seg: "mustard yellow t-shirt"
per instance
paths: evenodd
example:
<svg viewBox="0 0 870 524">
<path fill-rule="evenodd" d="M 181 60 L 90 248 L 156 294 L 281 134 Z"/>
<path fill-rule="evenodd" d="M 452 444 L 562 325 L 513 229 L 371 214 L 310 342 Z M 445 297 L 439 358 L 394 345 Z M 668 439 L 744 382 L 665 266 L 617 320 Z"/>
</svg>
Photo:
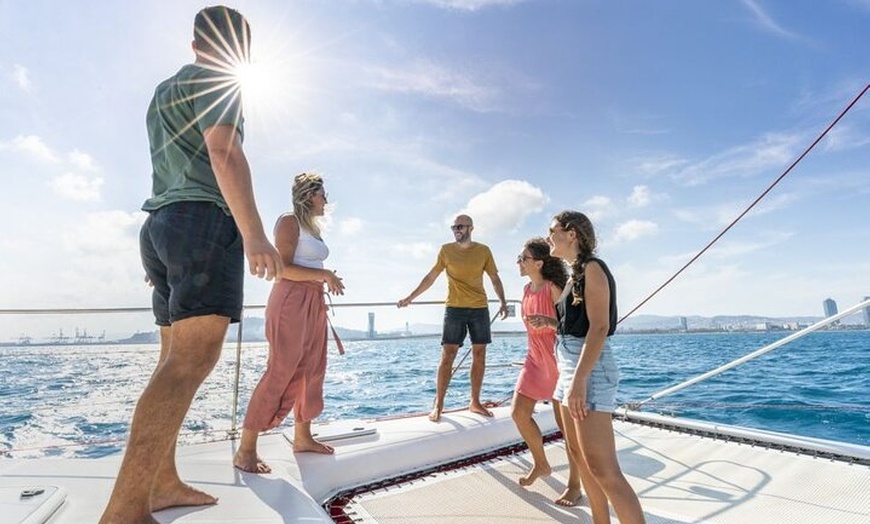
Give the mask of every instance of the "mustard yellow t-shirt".
<svg viewBox="0 0 870 524">
<path fill-rule="evenodd" d="M 446 302 L 446 307 L 477 308 L 487 308 L 487 298 L 483 283 L 483 273 L 493 276 L 497 274 L 497 268 L 490 250 L 486 245 L 474 242 L 468 248 L 463 248 L 458 244 L 454 242 L 443 245 L 440 250 L 433 270 L 446 271 L 448 279 L 448 296 Z"/>
</svg>

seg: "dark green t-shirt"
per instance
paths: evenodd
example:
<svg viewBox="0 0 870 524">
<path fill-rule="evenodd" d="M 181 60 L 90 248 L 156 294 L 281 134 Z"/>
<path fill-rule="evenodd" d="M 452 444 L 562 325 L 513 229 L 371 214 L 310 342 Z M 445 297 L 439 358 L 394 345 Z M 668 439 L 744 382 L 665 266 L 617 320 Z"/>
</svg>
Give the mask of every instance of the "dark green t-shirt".
<svg viewBox="0 0 870 524">
<path fill-rule="evenodd" d="M 230 73 L 207 68 L 196 64 L 190 64 L 183 67 L 174 75 L 158 85 L 148 109 L 146 120 L 150 144 L 152 164 L 152 196 L 143 203 L 142 210 L 151 211 L 171 203 L 183 201 L 202 201 L 213 202 L 229 213 L 227 205 L 221 193 L 211 166 L 203 134 L 204 130 L 214 125 L 232 124 L 243 137 L 243 123 L 241 93 L 238 84 Z"/>
</svg>

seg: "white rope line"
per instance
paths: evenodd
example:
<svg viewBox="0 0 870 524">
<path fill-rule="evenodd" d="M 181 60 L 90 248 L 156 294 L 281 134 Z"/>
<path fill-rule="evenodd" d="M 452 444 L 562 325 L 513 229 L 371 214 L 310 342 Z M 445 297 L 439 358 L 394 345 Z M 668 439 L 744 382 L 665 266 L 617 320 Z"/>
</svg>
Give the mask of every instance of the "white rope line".
<svg viewBox="0 0 870 524">
<path fill-rule="evenodd" d="M 819 329 L 866 307 L 870 307 L 870 298 L 837 314 L 831 316 L 775 342 L 759 349 L 745 356 L 723 365 L 701 375 L 655 393 L 646 399 L 631 405 L 638 406 L 674 393 L 692 385 L 722 373 L 756 358 Z"/>
</svg>

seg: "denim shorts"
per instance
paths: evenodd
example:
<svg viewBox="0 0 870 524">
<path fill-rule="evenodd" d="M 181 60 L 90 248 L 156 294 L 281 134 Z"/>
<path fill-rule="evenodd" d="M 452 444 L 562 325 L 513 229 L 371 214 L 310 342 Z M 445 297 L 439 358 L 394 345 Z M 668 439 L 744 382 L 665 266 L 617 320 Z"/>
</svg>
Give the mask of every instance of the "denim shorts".
<svg viewBox="0 0 870 524">
<path fill-rule="evenodd" d="M 489 314 L 488 308 L 467 308 L 447 307 L 445 310 L 441 345 L 462 345 L 468 333 L 472 344 L 491 344 L 491 336 Z"/>
<path fill-rule="evenodd" d="M 587 406 L 589 410 L 604 412 L 614 412 L 616 407 L 616 396 L 619 379 L 619 373 L 615 360 L 613 350 L 605 340 L 600 356 L 593 369 L 587 381 Z M 561 402 L 567 389 L 571 384 L 585 339 L 568 335 L 560 335 L 557 340 L 556 348 L 559 377 L 553 398 Z"/>
<path fill-rule="evenodd" d="M 157 325 L 168 326 L 176 321 L 195 316 L 218 315 L 230 318 L 232 322 L 238 322 L 241 315 L 243 299 L 244 257 L 242 239 L 233 218 L 212 202 L 177 202 L 150 212 L 140 231 L 140 253 L 146 274 L 153 286 L 152 305 Z"/>
</svg>

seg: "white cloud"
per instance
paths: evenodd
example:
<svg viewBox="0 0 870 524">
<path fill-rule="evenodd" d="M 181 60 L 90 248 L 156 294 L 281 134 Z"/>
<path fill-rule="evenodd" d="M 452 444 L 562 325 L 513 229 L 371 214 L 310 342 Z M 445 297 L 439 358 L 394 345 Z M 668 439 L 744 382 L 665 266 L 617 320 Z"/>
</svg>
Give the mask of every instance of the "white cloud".
<svg viewBox="0 0 870 524">
<path fill-rule="evenodd" d="M 423 95 L 427 97 L 450 100 L 468 109 L 480 112 L 494 111 L 501 94 L 500 89 L 480 84 L 472 76 L 429 61 L 419 61 L 410 65 L 392 69 L 386 68 L 371 68 L 367 71 L 371 77 L 370 86 L 381 91 Z"/>
<path fill-rule="evenodd" d="M 57 163 L 59 159 L 58 155 L 47 146 L 40 136 L 33 135 L 18 135 L 9 142 L 0 142 L 0 150 L 10 150 L 14 152 L 22 153 L 28 156 L 44 162 Z"/>
<path fill-rule="evenodd" d="M 437 7 L 444 8 L 467 11 L 475 11 L 494 6 L 508 6 L 518 4 L 526 0 L 413 0 L 417 3 L 424 3 L 433 5 Z"/>
<path fill-rule="evenodd" d="M 752 12 L 755 22 L 765 31 L 784 38 L 794 39 L 799 36 L 784 28 L 778 23 L 765 11 L 761 7 L 755 0 L 743 0 L 743 4 Z"/>
<path fill-rule="evenodd" d="M 644 237 L 651 236 L 658 232 L 659 227 L 655 222 L 640 220 L 630 220 L 620 225 L 615 229 L 614 238 L 614 242 L 631 241 Z"/>
<path fill-rule="evenodd" d="M 705 207 L 688 207 L 672 210 L 673 215 L 678 219 L 686 222 L 700 225 L 707 228 L 718 228 L 731 223 L 746 209 L 750 202 L 741 200 L 727 202 Z M 795 193 L 773 194 L 768 194 L 763 200 L 759 202 L 744 216 L 743 220 L 788 208 L 798 200 L 799 196 Z"/>
<path fill-rule="evenodd" d="M 686 166 L 674 172 L 672 176 L 677 180 L 686 182 L 690 185 L 699 185 L 715 179 L 735 177 L 750 177 L 774 168 L 785 168 L 796 157 L 795 148 L 799 145 L 800 137 L 796 135 L 791 135 L 770 133 L 764 136 L 755 143 L 735 147 L 710 157 L 700 162 Z"/>
<path fill-rule="evenodd" d="M 828 132 L 824 140 L 823 145 L 825 150 L 831 152 L 836 152 L 863 148 L 870 144 L 870 137 L 859 132 L 847 124 L 840 124 L 839 126 L 832 129 Z"/>
<path fill-rule="evenodd" d="M 356 217 L 353 217 L 342 220 L 338 225 L 339 232 L 343 235 L 354 235 L 360 232 L 363 228 L 364 223 L 362 219 Z"/>
<path fill-rule="evenodd" d="M 69 154 L 68 156 L 70 163 L 75 167 L 84 170 L 93 171 L 97 169 L 94 159 L 91 156 L 76 149 Z"/>
<path fill-rule="evenodd" d="M 21 90 L 26 92 L 30 91 L 32 84 L 30 80 L 29 75 L 28 69 L 21 65 L 15 64 L 13 68 L 12 78 L 15 83 Z"/>
<path fill-rule="evenodd" d="M 643 159 L 638 161 L 637 170 L 644 174 L 655 175 L 664 172 L 672 171 L 687 165 L 688 161 L 679 157 L 671 155 L 664 155 Z"/>
<path fill-rule="evenodd" d="M 600 195 L 596 195 L 588 199 L 581 204 L 580 209 L 593 223 L 597 223 L 613 211 L 612 200 L 608 197 Z"/>
<path fill-rule="evenodd" d="M 490 189 L 471 198 L 465 209 L 460 212 L 469 215 L 473 218 L 476 232 L 480 232 L 504 230 L 515 230 L 531 215 L 541 212 L 549 199 L 540 188 L 536 187 L 525 181 L 515 180 L 506 180 L 493 185 Z"/>
<path fill-rule="evenodd" d="M 100 189 L 103 183 L 103 179 L 99 177 L 90 178 L 74 173 L 68 172 L 57 177 L 50 181 L 49 184 L 56 194 L 71 200 L 87 202 L 100 200 Z"/>
<path fill-rule="evenodd" d="M 627 199 L 629 204 L 634 207 L 645 207 L 651 202 L 651 193 L 648 186 L 638 185 L 633 188 L 631 195 Z"/>
<path fill-rule="evenodd" d="M 583 207 L 586 208 L 586 207 L 599 208 L 606 207 L 611 205 L 611 200 L 609 197 L 597 195 L 590 198 L 583 202 Z"/>
<path fill-rule="evenodd" d="M 432 254 L 435 253 L 435 246 L 429 243 L 421 242 L 416 243 L 394 245 L 391 249 L 396 254 L 400 256 L 409 256 L 414 259 L 419 260 L 432 258 Z"/>
<path fill-rule="evenodd" d="M 138 230 L 148 214 L 140 211 L 130 213 L 118 210 L 88 213 L 81 221 L 69 229 L 63 240 L 65 247 L 71 251 L 83 255 L 103 256 L 109 254 L 120 252 L 126 252 L 133 248 L 138 257 Z"/>
</svg>

